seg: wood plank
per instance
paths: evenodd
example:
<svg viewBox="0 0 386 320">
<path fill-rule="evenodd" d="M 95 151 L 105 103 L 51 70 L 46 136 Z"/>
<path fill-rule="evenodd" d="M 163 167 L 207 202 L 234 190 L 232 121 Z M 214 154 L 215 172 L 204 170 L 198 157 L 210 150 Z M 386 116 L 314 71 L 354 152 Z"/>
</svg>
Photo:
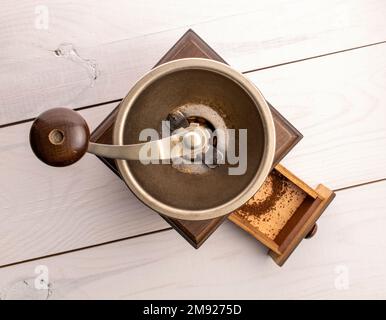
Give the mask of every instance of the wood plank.
<svg viewBox="0 0 386 320">
<path fill-rule="evenodd" d="M 386 88 L 386 43 L 375 46 L 287 65 L 248 74 L 250 78 L 279 110 L 305 137 L 283 161 L 283 165 L 314 187 L 321 182 L 335 189 L 347 186 L 385 178 L 386 148 L 386 128 L 385 124 L 386 114 L 384 103 Z"/>
<path fill-rule="evenodd" d="M 28 136 L 31 122 L 1 129 L 0 140 L 0 181 L 0 215 L 1 219 L 0 230 L 0 265 L 37 257 L 131 236 L 169 227 L 160 217 L 136 199 L 119 178 L 114 175 L 93 155 L 87 153 L 84 159 L 69 167 L 55 168 L 45 165 L 35 157 L 29 147 Z M 81 112 L 93 129 L 108 114 L 115 105 L 113 104 L 98 108 L 85 110 Z"/>
<path fill-rule="evenodd" d="M 305 139 L 285 158 L 284 165 L 309 184 L 314 185 L 321 182 L 333 189 L 386 177 L 384 166 L 386 159 L 385 149 L 386 131 L 384 123 L 386 110 L 382 103 L 386 85 L 386 46 L 385 44 L 248 74 L 284 116 L 305 134 Z M 61 169 L 47 167 L 34 158 L 28 144 L 28 132 L 30 123 L 0 129 L 0 181 L 7 181 L 0 185 L 0 223 L 1 245 L 0 265 L 83 247 L 163 228 L 168 225 L 139 203 L 119 180 L 96 158 L 90 155 L 73 166 Z M 93 128 L 116 106 L 112 104 L 82 111 Z M 335 77 L 328 77 L 333 71 Z M 106 194 L 106 187 L 112 192 Z"/>
<path fill-rule="evenodd" d="M 337 192 L 337 197 L 319 221 L 320 230 L 314 240 L 304 241 L 283 268 L 277 267 L 256 240 L 228 222 L 223 224 L 201 249 L 196 251 L 173 231 L 167 231 L 111 244 L 0 269 L 1 298 L 5 299 L 18 298 L 45 298 L 48 294 L 34 288 L 35 268 L 40 265 L 48 268 L 51 299 L 107 298 L 114 299 L 141 298 L 154 299 L 167 297 L 171 299 L 223 298 L 258 299 L 280 298 L 299 299 L 311 298 L 344 299 L 369 298 L 386 299 L 385 287 L 386 277 L 384 270 L 386 263 L 385 246 L 383 231 L 386 227 L 386 197 L 386 181 Z"/>
<path fill-rule="evenodd" d="M 148 2 L 142 7 L 135 7 L 136 11 L 118 1 L 116 6 L 109 4 L 109 11 L 100 1 L 66 6 L 58 2 L 52 5 L 51 30 L 35 30 L 33 24 L 35 2 L 23 2 L 17 6 L 10 3 L 3 12 L 4 17 L 0 35 L 2 46 L 0 65 L 0 125 L 33 117 L 52 106 L 67 106 L 73 108 L 122 98 L 135 81 L 154 65 L 170 46 L 191 26 L 231 65 L 242 71 L 254 69 L 386 40 L 384 33 L 386 22 L 383 16 L 386 8 L 386 2 L 381 0 L 285 1 L 233 2 L 227 1 L 220 13 L 215 13 L 219 6 L 215 4 L 203 4 L 202 11 L 196 18 L 194 13 L 201 12 L 195 2 L 191 12 L 176 2 L 169 0 L 170 7 L 160 2 Z M 62 48 L 65 53 L 58 57 L 53 53 L 62 43 L 70 44 Z M 89 60 L 95 61 L 98 77 L 94 80 L 94 70 Z M 245 2 L 247 14 L 241 9 Z M 91 9 L 93 14 L 84 14 Z"/>
<path fill-rule="evenodd" d="M 182 27 L 206 22 L 250 12 L 257 9 L 255 5 L 248 0 L 241 0 L 237 2 L 230 0 L 199 0 L 184 3 L 178 0 L 145 0 L 139 1 L 113 0 L 108 2 L 100 0 L 90 0 L 79 2 L 64 2 L 60 0 L 52 0 L 46 3 L 36 0 L 21 0 L 16 4 L 11 0 L 3 0 L 0 15 L 0 42 L 6 44 L 1 54 L 15 60 L 36 57 L 42 53 L 41 49 L 53 47 L 58 45 L 58 36 L 62 37 L 64 41 L 78 44 L 82 47 L 87 47 L 139 37 Z M 35 23 L 41 24 L 40 16 L 43 20 L 44 9 L 48 11 L 48 28 L 36 27 Z M 21 45 L 33 49 L 28 54 L 18 51 Z M 39 43 L 43 46 L 39 48 L 35 45 Z"/>
</svg>

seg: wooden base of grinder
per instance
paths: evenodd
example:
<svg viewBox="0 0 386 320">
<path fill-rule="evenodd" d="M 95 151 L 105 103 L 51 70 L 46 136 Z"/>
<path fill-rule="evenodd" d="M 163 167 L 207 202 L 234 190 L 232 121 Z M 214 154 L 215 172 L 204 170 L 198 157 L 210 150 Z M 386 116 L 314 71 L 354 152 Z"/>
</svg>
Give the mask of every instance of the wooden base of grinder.
<svg viewBox="0 0 386 320">
<path fill-rule="evenodd" d="M 225 61 L 196 34 L 192 30 L 188 30 L 157 64 L 157 66 L 163 63 L 177 59 L 195 57 L 211 59 L 225 63 Z M 190 221 L 170 218 L 165 216 L 161 216 L 176 230 L 195 248 L 199 248 L 205 241 L 228 216 L 225 216 L 213 219 L 200 221 Z M 302 136 L 298 130 L 294 127 L 275 109 L 270 105 L 274 120 L 276 133 L 276 149 L 274 162 L 274 166 L 301 140 Z M 99 126 L 91 135 L 91 141 L 99 143 L 112 144 L 112 134 L 115 118 L 117 114 L 118 106 Z M 118 175 L 120 175 L 116 167 L 114 159 L 100 158 L 104 163 Z"/>
</svg>

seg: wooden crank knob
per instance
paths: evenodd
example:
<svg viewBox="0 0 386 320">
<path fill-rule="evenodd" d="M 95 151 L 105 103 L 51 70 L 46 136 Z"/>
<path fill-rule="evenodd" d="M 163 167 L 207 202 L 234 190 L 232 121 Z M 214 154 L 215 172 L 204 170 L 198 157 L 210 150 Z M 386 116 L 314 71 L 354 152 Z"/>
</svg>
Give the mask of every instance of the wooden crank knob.
<svg viewBox="0 0 386 320">
<path fill-rule="evenodd" d="M 90 133 L 87 123 L 79 113 L 70 109 L 64 108 L 55 108 L 44 112 L 35 119 L 30 130 L 30 145 L 35 155 L 42 161 L 48 165 L 58 167 L 68 166 L 79 160 L 86 152 L 88 148 Z"/>
</svg>

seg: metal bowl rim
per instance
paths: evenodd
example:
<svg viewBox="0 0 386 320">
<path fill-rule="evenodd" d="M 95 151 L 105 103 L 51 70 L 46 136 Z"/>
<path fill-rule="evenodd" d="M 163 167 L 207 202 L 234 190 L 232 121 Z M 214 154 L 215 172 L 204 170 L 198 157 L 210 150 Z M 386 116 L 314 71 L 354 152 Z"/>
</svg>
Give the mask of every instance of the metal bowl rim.
<svg viewBox="0 0 386 320">
<path fill-rule="evenodd" d="M 270 172 L 273 162 L 275 151 L 276 139 L 273 118 L 269 106 L 258 88 L 242 74 L 225 64 L 213 60 L 198 58 L 186 58 L 165 63 L 153 69 L 147 73 L 135 84 L 121 103 L 114 126 L 113 135 L 113 144 L 119 145 L 123 145 L 124 133 L 126 119 L 131 108 L 138 97 L 150 84 L 168 74 L 178 71 L 189 69 L 200 69 L 215 72 L 227 77 L 242 87 L 248 94 L 258 107 L 263 125 L 263 129 L 265 133 L 264 150 L 260 165 L 252 180 L 244 190 L 238 196 L 219 206 L 203 210 L 188 210 L 176 208 L 168 205 L 156 199 L 146 192 L 136 180 L 130 170 L 127 160 L 116 160 L 119 171 L 126 184 L 136 196 L 145 204 L 159 213 L 174 218 L 186 220 L 202 220 L 214 218 L 228 214 L 237 209 L 249 200 L 258 190 Z"/>
</svg>

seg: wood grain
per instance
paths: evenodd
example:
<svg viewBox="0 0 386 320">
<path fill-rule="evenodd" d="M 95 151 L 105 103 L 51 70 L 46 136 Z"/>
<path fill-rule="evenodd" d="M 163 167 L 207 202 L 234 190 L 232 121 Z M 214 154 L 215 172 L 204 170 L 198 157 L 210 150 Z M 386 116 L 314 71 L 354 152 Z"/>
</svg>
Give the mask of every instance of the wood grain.
<svg viewBox="0 0 386 320">
<path fill-rule="evenodd" d="M 50 299 L 79 298 L 93 299 L 97 298 L 122 299 L 133 298 L 162 299 L 166 296 L 171 299 L 222 298 L 267 299 L 271 298 L 304 299 L 362 298 L 386 299 L 385 289 L 386 277 L 384 270 L 386 264 L 385 245 L 383 232 L 386 227 L 386 217 L 383 210 L 386 206 L 386 181 L 337 192 L 337 197 L 319 221 L 320 231 L 312 241 L 303 241 L 283 268 L 278 268 L 254 239 L 229 222 L 224 223 L 199 251 L 195 251 L 174 232 L 168 231 L 120 242 L 0 269 L 1 297 L 5 299 L 28 297 L 42 298 L 42 291 L 34 289 L 33 284 L 36 277 L 35 268 L 40 265 L 47 266 L 51 291 Z"/>
<path fill-rule="evenodd" d="M 2 223 L 0 225 L 0 249 L 0 265 L 37 257 L 132 236 L 169 227 L 161 218 L 135 198 L 120 179 L 114 175 L 93 155 L 87 154 L 79 161 L 73 165 L 65 168 L 55 168 L 47 166 L 36 158 L 29 146 L 29 130 L 32 123 L 28 123 L 1 129 L 0 136 L 0 181 L 0 215 Z M 115 105 L 81 111 L 91 130 L 110 112 Z"/>
<path fill-rule="evenodd" d="M 90 134 L 88 125 L 79 113 L 73 110 L 66 108 L 53 108 L 44 112 L 37 117 L 32 124 L 29 136 L 31 149 L 39 159 L 48 165 L 59 167 L 71 165 L 83 157 L 87 150 L 89 144 Z"/>
<path fill-rule="evenodd" d="M 165 4 L 158 1 L 148 1 L 144 4 L 124 3 L 118 0 L 106 4 L 99 0 L 66 5 L 59 1 L 50 1 L 50 26 L 48 30 L 36 29 L 34 10 L 38 2 L 23 1 L 16 5 L 8 0 L 0 16 L 0 39 L 2 46 L 0 57 L 0 125 L 34 117 L 43 111 L 56 106 L 79 107 L 122 98 L 137 79 L 150 69 L 164 52 L 191 26 L 231 65 L 242 71 L 246 71 L 369 44 L 385 40 L 386 21 L 384 17 L 386 2 L 382 0 L 282 1 L 236 2 L 228 1 L 214 2 L 200 1 L 201 6 L 195 2 L 186 7 L 176 1 L 170 0 Z"/>
<path fill-rule="evenodd" d="M 37 42 L 46 48 L 58 45 L 58 34 L 67 42 L 78 43 L 83 47 L 87 47 L 140 37 L 186 26 L 208 22 L 214 20 L 247 13 L 256 10 L 256 5 L 248 0 L 241 0 L 236 3 L 230 0 L 199 0 L 183 3 L 178 0 L 163 0 L 162 4 L 155 0 L 143 0 L 139 2 L 122 0 L 112 0 L 108 3 L 100 0 L 86 0 L 79 3 L 58 0 L 54 0 L 44 3 L 38 0 L 21 0 L 16 4 L 10 0 L 3 0 L 0 24 L 0 42 L 7 44 L 6 51 L 2 51 L 3 55 L 15 54 L 14 59 L 22 59 L 26 57 L 36 57 L 43 52 L 36 46 Z M 43 10 L 41 4 L 47 8 L 49 16 L 47 30 L 34 24 L 41 22 L 40 18 Z M 35 47 L 33 51 L 28 54 L 10 50 L 20 48 L 20 45 Z"/>
<path fill-rule="evenodd" d="M 311 60 L 249 74 L 250 77 L 274 105 L 280 106 L 280 112 L 305 134 L 305 139 L 285 158 L 284 165 L 312 186 L 322 182 L 334 189 L 385 178 L 386 151 L 384 147 L 386 140 L 386 128 L 384 124 L 386 113 L 383 103 L 386 86 L 386 44 Z M 0 180 L 8 183 L 0 183 L 0 231 L 1 265 L 106 242 L 167 227 L 163 220 L 139 203 L 127 190 L 123 183 L 106 169 L 102 163 L 92 155 L 88 155 L 74 166 L 62 169 L 48 168 L 35 158 L 28 146 L 28 133 L 31 122 L 20 125 L 0 129 Z M 92 129 L 112 111 L 116 104 L 81 111 Z M 324 232 L 321 226 L 318 235 Z M 111 192 L 105 193 L 107 187 Z"/>
<path fill-rule="evenodd" d="M 331 202 L 335 197 L 335 193 L 320 183 L 316 189 L 319 195 L 317 199 L 313 201 L 311 205 L 294 227 L 292 225 L 288 225 L 290 234 L 286 236 L 286 239 L 282 243 L 279 250 L 283 253 L 279 254 L 271 250 L 269 253 L 274 260 L 279 266 L 283 266 L 283 265 L 299 245 L 304 238 L 311 237 L 308 235 L 312 234 L 311 238 L 314 236 L 316 231 L 315 228 L 317 228 L 316 222 L 324 211 L 329 206 Z"/>
<path fill-rule="evenodd" d="M 279 266 L 283 265 L 302 240 L 312 234 L 309 238 L 313 236 L 316 232 L 316 222 L 334 198 L 335 194 L 332 190 L 321 184 L 315 190 L 310 187 L 291 172 L 279 164 L 273 170 L 261 188 L 247 204 L 229 215 L 228 219 L 250 234 L 258 241 L 262 243 L 270 249 L 269 253 L 274 260 Z M 272 195 L 281 195 L 277 198 L 273 198 Z"/>
<path fill-rule="evenodd" d="M 381 44 L 376 46 L 324 57 L 251 73 L 250 78 L 260 89 L 273 105 L 280 106 L 280 111 L 304 136 L 301 142 L 281 163 L 308 183 L 314 186 L 321 182 L 328 186 L 336 189 L 355 184 L 386 178 L 386 148 L 386 128 L 385 124 L 386 110 L 384 103 L 386 88 L 386 44 Z"/>
<path fill-rule="evenodd" d="M 188 30 L 159 61 L 156 66 L 171 61 L 178 59 L 195 57 L 196 58 L 207 58 L 226 63 L 207 43 L 191 30 Z M 164 215 L 160 215 L 194 247 L 199 248 L 204 242 L 218 227 L 226 219 L 226 215 L 212 219 L 197 221 L 191 221 L 171 218 Z M 273 106 L 268 103 L 272 113 L 275 127 L 276 139 L 276 148 L 273 166 L 283 159 L 283 158 L 302 138 L 300 132 L 283 117 Z M 91 136 L 91 141 L 104 144 L 113 144 L 113 129 L 119 106 L 113 112 L 109 114 L 97 128 L 93 132 Z M 106 158 L 99 157 L 116 175 L 120 176 L 118 169 L 114 160 Z"/>
</svg>

